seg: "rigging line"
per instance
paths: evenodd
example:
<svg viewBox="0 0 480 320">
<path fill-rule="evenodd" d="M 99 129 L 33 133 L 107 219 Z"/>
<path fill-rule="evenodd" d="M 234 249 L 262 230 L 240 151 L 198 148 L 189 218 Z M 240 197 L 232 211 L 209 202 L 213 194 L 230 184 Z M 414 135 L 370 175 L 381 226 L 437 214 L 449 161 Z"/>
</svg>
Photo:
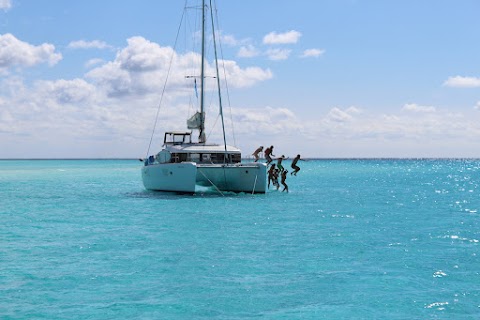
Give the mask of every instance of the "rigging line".
<svg viewBox="0 0 480 320">
<path fill-rule="evenodd" d="M 219 69 L 218 60 L 217 47 L 214 19 L 213 13 L 212 0 L 209 0 L 210 6 L 211 25 L 212 31 L 213 41 L 213 45 L 215 61 L 216 76 L 218 92 L 218 97 L 220 112 L 222 126 L 222 130 L 224 143 L 224 164 L 226 164 L 228 155 L 227 150 L 226 138 L 224 121 L 222 100 L 221 89 Z M 228 181 L 226 177 L 226 169 L 223 165 L 223 169 L 224 181 L 225 185 L 228 186 Z M 231 162 L 231 159 L 229 157 L 228 162 Z"/>
<path fill-rule="evenodd" d="M 199 18 L 198 14 L 193 15 L 195 19 L 193 23 L 193 28 L 190 24 L 190 20 L 188 19 L 184 20 L 186 21 L 185 25 L 189 24 L 190 28 L 189 32 L 193 35 L 192 38 L 192 45 L 191 52 L 196 53 L 194 52 L 198 52 L 197 47 L 198 42 L 196 38 L 197 38 L 195 31 L 199 29 L 198 27 L 199 23 Z M 198 69 L 194 61 L 195 60 L 191 60 L 189 75 L 186 75 L 186 78 L 194 78 L 195 91 L 196 97 L 194 108 L 198 107 L 199 103 L 198 91 L 197 86 L 196 79 L 201 77 L 197 74 L 197 69 Z M 187 48 L 187 33 L 185 33 L 185 48 Z M 193 8 L 197 10 L 201 10 L 199 6 L 195 6 L 191 8 Z"/>
<path fill-rule="evenodd" d="M 212 134 L 214 129 L 219 117 L 221 116 L 218 114 L 213 125 L 210 130 L 210 131 L 207 136 L 207 141 L 211 135 Z"/>
<path fill-rule="evenodd" d="M 184 30 L 183 29 L 184 34 L 183 36 L 184 42 L 183 46 L 187 51 L 187 29 L 191 34 L 193 29 L 190 25 L 190 21 L 189 14 L 188 10 L 185 10 L 186 18 L 185 17 Z M 193 112 L 197 103 L 194 103 L 191 95 L 189 95 L 189 106 L 187 114 L 187 119 L 189 119 L 194 112 Z M 195 52 L 195 41 L 193 41 L 193 47 L 192 52 Z M 187 68 L 185 68 L 185 73 L 184 77 L 187 78 L 188 76 L 186 72 L 187 72 Z M 193 62 L 190 68 L 194 70 L 193 66 Z M 194 25 L 196 25 L 196 21 L 195 19 Z M 186 9 L 191 9 L 188 7 L 186 7 Z M 188 73 L 191 74 L 191 72 Z M 198 97 L 197 100 L 198 102 Z"/>
<path fill-rule="evenodd" d="M 226 75 L 225 61 L 223 53 L 222 41 L 219 41 L 220 55 L 222 59 L 222 63 L 224 80 L 226 92 L 226 95 L 230 112 L 230 119 L 231 123 L 232 133 L 234 144 L 236 147 L 236 139 L 234 125 L 233 116 L 230 98 L 229 91 L 228 83 Z M 220 30 L 220 24 L 218 16 L 218 12 L 219 11 L 215 10 L 215 14 L 217 25 Z M 217 0 L 214 0 L 215 9 L 217 8 L 216 1 Z"/>
<path fill-rule="evenodd" d="M 170 58 L 169 65 L 167 73 L 163 87 L 162 92 L 155 119 L 151 137 L 149 143 L 148 149 L 147 150 L 146 157 L 148 157 L 153 139 L 156 129 L 157 126 L 159 113 L 161 108 L 168 80 L 172 66 L 176 48 L 182 24 L 185 14 L 185 8 L 187 4 L 187 0 L 185 0 L 184 10 L 183 11 L 181 17 L 180 22 L 174 44 L 174 48 L 173 48 L 171 57 Z"/>
</svg>

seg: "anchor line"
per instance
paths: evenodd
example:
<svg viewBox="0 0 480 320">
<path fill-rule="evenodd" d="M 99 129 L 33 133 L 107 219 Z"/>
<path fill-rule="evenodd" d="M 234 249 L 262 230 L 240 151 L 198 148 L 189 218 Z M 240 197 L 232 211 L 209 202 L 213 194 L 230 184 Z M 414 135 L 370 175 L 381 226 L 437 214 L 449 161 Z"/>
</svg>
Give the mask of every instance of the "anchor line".
<svg viewBox="0 0 480 320">
<path fill-rule="evenodd" d="M 258 176 L 258 174 L 256 174 L 256 175 L 253 188 L 252 193 L 253 194 L 254 194 L 257 180 Z"/>
<path fill-rule="evenodd" d="M 200 170 L 198 170 L 215 188 L 222 196 L 225 196 L 215 184 Z"/>
</svg>

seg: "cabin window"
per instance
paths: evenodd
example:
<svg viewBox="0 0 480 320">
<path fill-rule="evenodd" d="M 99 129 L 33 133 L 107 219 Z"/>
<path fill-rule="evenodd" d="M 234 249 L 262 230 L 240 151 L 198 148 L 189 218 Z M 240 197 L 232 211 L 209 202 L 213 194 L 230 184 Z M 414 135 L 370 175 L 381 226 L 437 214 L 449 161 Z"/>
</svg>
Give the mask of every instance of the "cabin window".
<svg viewBox="0 0 480 320">
<path fill-rule="evenodd" d="M 241 154 L 237 153 L 239 154 L 232 154 L 232 161 L 233 163 L 237 163 L 241 162 Z"/>
<path fill-rule="evenodd" d="M 187 154 L 183 153 L 172 153 L 171 158 L 171 163 L 178 163 L 187 161 Z"/>
<path fill-rule="evenodd" d="M 214 163 L 224 163 L 224 154 L 214 153 L 215 154 L 211 154 L 211 162 Z"/>
<path fill-rule="evenodd" d="M 226 154 L 226 160 L 224 153 L 211 153 L 213 154 L 207 153 L 172 153 L 170 162 L 173 163 L 187 162 L 188 161 L 200 163 L 212 163 L 216 164 L 231 163 L 237 163 L 241 162 L 241 155 L 238 153 L 230 153 Z"/>
<path fill-rule="evenodd" d="M 181 144 L 185 142 L 185 136 L 183 135 L 173 135 L 173 143 L 176 144 Z"/>
<path fill-rule="evenodd" d="M 189 132 L 166 132 L 165 135 L 164 140 L 164 144 L 170 144 L 177 145 L 185 143 L 191 143 L 191 133 Z"/>
<path fill-rule="evenodd" d="M 190 156 L 189 160 L 193 162 L 200 162 L 200 154 L 196 153 L 191 153 L 190 155 L 189 153 L 189 158 Z"/>
<path fill-rule="evenodd" d="M 171 156 L 171 161 L 169 162 L 173 163 L 177 163 L 180 162 L 179 159 L 179 154 L 177 153 L 173 153 Z"/>
<path fill-rule="evenodd" d="M 215 153 L 210 155 L 210 162 L 218 164 L 229 163 L 236 163 L 241 162 L 241 155 L 239 154 L 226 154 L 226 159 L 224 153 Z"/>
</svg>

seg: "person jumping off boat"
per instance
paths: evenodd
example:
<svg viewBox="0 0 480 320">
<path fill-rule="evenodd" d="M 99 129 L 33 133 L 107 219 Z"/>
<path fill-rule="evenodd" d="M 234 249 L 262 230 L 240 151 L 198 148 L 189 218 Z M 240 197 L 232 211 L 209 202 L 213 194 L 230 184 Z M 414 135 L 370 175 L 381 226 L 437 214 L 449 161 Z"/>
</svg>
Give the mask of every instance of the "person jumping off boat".
<svg viewBox="0 0 480 320">
<path fill-rule="evenodd" d="M 282 192 L 285 191 L 288 193 L 289 192 L 288 189 L 288 185 L 286 183 L 286 179 L 288 171 L 289 170 L 284 170 L 281 174 L 281 182 L 284 187 L 282 191 Z"/>
<path fill-rule="evenodd" d="M 274 160 L 271 157 L 273 156 L 274 158 L 273 151 L 274 146 L 273 145 L 271 146 L 264 151 L 264 153 L 265 159 L 268 161 L 266 162 L 267 166 Z"/>
<path fill-rule="evenodd" d="M 259 152 L 260 154 L 263 150 L 263 146 L 260 146 L 260 147 L 256 149 L 252 155 L 254 156 L 255 160 L 254 162 L 257 162 L 258 161 L 260 157 L 259 156 Z"/>
<path fill-rule="evenodd" d="M 296 174 L 297 174 L 299 170 L 300 172 L 300 167 L 297 166 L 297 163 L 299 160 L 304 161 L 306 160 L 300 159 L 300 154 L 298 154 L 293 160 L 291 166 L 291 167 L 295 170 L 291 172 L 291 176 L 292 174 L 296 176 Z"/>
<path fill-rule="evenodd" d="M 276 158 L 277 162 L 277 168 L 281 171 L 279 172 L 283 172 L 285 170 L 282 164 L 282 162 L 285 158 L 286 159 L 284 155 L 280 156 L 282 157 Z"/>
</svg>

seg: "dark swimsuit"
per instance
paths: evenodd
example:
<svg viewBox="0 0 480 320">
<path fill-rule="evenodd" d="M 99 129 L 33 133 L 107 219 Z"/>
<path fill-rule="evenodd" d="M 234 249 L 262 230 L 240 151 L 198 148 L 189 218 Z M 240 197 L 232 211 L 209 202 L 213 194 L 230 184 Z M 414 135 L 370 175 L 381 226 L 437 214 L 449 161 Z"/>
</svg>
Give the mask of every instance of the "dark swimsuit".
<svg viewBox="0 0 480 320">
<path fill-rule="evenodd" d="M 298 162 L 293 162 L 291 165 L 292 168 L 296 171 L 300 170 L 300 168 L 295 164 Z"/>
</svg>

